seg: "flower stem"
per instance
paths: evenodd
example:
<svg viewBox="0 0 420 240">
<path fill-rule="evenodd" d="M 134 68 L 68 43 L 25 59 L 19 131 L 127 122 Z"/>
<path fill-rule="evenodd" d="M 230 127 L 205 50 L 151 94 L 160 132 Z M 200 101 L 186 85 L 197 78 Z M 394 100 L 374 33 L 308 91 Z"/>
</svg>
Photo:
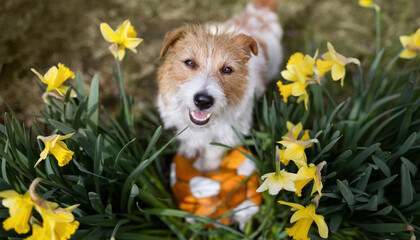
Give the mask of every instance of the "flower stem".
<svg viewBox="0 0 420 240">
<path fill-rule="evenodd" d="M 118 79 L 121 97 L 123 102 L 123 114 L 125 123 L 129 125 L 130 126 L 132 126 L 132 123 L 130 115 L 130 108 L 129 104 L 125 91 L 122 74 L 120 60 L 119 62 L 118 55 L 117 54 L 116 60 L 118 75 Z"/>
</svg>

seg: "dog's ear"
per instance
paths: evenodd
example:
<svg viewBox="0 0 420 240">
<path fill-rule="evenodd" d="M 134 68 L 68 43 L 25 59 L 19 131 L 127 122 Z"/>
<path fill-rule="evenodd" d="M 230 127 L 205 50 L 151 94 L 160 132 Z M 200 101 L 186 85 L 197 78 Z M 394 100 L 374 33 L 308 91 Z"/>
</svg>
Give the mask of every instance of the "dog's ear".
<svg viewBox="0 0 420 240">
<path fill-rule="evenodd" d="M 163 44 L 163 47 L 160 53 L 159 59 L 163 58 L 171 46 L 177 41 L 184 36 L 184 35 L 186 31 L 184 27 L 183 27 L 172 30 L 165 35 L 165 36 Z"/>
<path fill-rule="evenodd" d="M 235 37 L 235 42 L 240 46 L 241 46 L 250 58 L 251 52 L 255 55 L 258 55 L 258 47 L 257 43 L 253 37 L 243 34 L 240 34 Z"/>
</svg>

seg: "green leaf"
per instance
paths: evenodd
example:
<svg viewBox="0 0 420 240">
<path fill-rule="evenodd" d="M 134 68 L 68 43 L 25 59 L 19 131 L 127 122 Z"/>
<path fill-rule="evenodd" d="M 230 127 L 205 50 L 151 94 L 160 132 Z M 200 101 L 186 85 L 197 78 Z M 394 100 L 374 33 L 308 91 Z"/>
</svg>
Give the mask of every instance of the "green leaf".
<svg viewBox="0 0 420 240">
<path fill-rule="evenodd" d="M 399 129 L 398 133 L 397 138 L 396 138 L 399 143 L 402 144 L 402 140 L 405 139 L 409 131 L 410 125 L 411 127 L 412 114 L 412 110 L 410 109 L 409 108 L 406 112 L 404 117 L 401 123 L 399 123 Z"/>
<path fill-rule="evenodd" d="M 379 133 L 385 131 L 384 128 L 389 124 L 395 119 L 401 115 L 407 110 L 405 109 L 393 114 L 380 124 L 377 126 L 375 128 L 371 134 L 370 134 L 368 139 L 366 141 L 367 144 L 371 144 L 375 139 Z M 389 126 L 388 129 L 390 128 Z"/>
<path fill-rule="evenodd" d="M 99 213 L 103 213 L 104 211 L 104 206 L 100 198 L 97 193 L 93 192 L 89 192 L 88 195 L 88 197 L 90 201 L 91 205 L 95 211 L 97 211 Z"/>
<path fill-rule="evenodd" d="M 388 206 L 376 212 L 369 215 L 368 215 L 369 217 L 378 216 L 385 216 L 389 214 L 392 210 L 392 206 Z"/>
<path fill-rule="evenodd" d="M 356 203 L 354 195 L 348 187 L 348 186 L 338 179 L 337 178 L 337 183 L 340 191 L 348 205 L 354 205 Z"/>
<path fill-rule="evenodd" d="M 397 152 L 394 153 L 389 160 L 388 166 L 389 165 L 391 169 L 392 168 L 396 160 L 401 156 L 411 149 L 411 148 L 417 139 L 417 134 L 418 133 L 414 132 L 407 138 L 405 142 L 401 145 L 400 146 Z"/>
<path fill-rule="evenodd" d="M 151 150 L 155 147 L 156 143 L 160 137 L 162 132 L 162 126 L 159 126 L 154 133 L 152 137 L 149 141 L 149 143 L 146 149 L 143 154 L 142 158 L 140 162 L 142 162 L 148 157 Z"/>
<path fill-rule="evenodd" d="M 313 160 L 311 160 L 312 163 L 317 161 L 320 158 L 334 146 L 341 137 L 341 136 L 333 140 L 324 147 Z"/>
<path fill-rule="evenodd" d="M 77 92 L 80 97 L 83 98 L 85 97 L 85 91 L 83 83 L 81 76 L 81 75 L 78 71 L 75 75 L 76 80 Z"/>
<path fill-rule="evenodd" d="M 374 155 L 372 155 L 372 159 L 377 166 L 378 164 L 379 169 L 383 172 L 386 177 L 390 177 L 391 176 L 391 172 L 388 166 L 387 165 L 384 161 L 385 160 L 383 160 L 379 158 Z"/>
<path fill-rule="evenodd" d="M 375 143 L 367 148 L 352 159 L 347 163 L 345 167 L 342 171 L 341 174 L 345 176 L 346 175 L 353 171 L 357 168 L 374 152 L 380 147 L 381 143 Z"/>
<path fill-rule="evenodd" d="M 369 231 L 377 233 L 389 233 L 402 232 L 407 231 L 407 224 L 399 223 L 387 223 L 373 224 L 369 224 L 363 223 L 365 224 L 354 223 L 358 226 Z"/>
<path fill-rule="evenodd" d="M 331 232 L 336 233 L 338 230 L 342 222 L 344 216 L 345 215 L 340 212 L 341 213 L 334 213 L 331 217 L 330 221 L 329 226 Z"/>
<path fill-rule="evenodd" d="M 405 206 L 410 204 L 411 203 L 412 203 L 414 196 L 413 188 L 409 171 L 408 166 L 406 163 L 402 163 L 401 166 L 400 174 L 401 176 L 401 199 L 400 206 Z"/>
<path fill-rule="evenodd" d="M 369 193 L 371 193 L 385 187 L 387 185 L 391 183 L 398 175 L 394 175 L 392 176 L 382 180 L 377 181 L 372 183 L 367 186 L 366 191 Z"/>
<path fill-rule="evenodd" d="M 213 224 L 215 226 L 235 234 L 236 235 L 246 239 L 250 239 L 249 238 L 240 232 L 233 228 L 225 225 L 217 221 L 207 217 L 197 215 L 179 210 L 171 209 L 146 209 L 148 210 L 144 210 L 144 212 L 151 214 L 163 216 L 170 216 L 184 218 L 192 218 L 198 221 L 205 223 Z"/>
<path fill-rule="evenodd" d="M 378 199 L 377 195 L 372 196 L 369 200 L 369 201 L 366 206 L 366 210 L 371 211 L 377 211 L 378 205 Z"/>
<path fill-rule="evenodd" d="M 101 133 L 97 138 L 95 146 L 94 165 L 94 174 L 96 175 L 100 175 L 102 174 L 103 164 L 102 154 L 103 150 L 103 139 Z M 96 193 L 100 195 L 100 183 L 99 178 L 95 177 L 94 180 L 95 187 Z"/>
<path fill-rule="evenodd" d="M 57 121 L 53 119 L 48 119 L 48 121 L 53 127 L 57 129 L 64 134 L 68 134 L 76 132 L 76 130 L 71 127 L 67 124 Z"/>
<path fill-rule="evenodd" d="M 411 161 L 404 157 L 399 158 L 401 159 L 403 163 L 407 165 L 408 169 L 410 172 L 412 176 L 416 176 L 417 170 L 418 170 L 415 164 L 411 162 Z"/>
<path fill-rule="evenodd" d="M 96 136 L 98 129 L 98 122 L 99 118 L 98 109 L 99 87 L 99 83 L 98 76 L 99 75 L 95 74 L 91 83 L 87 109 L 88 109 L 87 114 L 87 128 L 93 132 Z"/>
</svg>

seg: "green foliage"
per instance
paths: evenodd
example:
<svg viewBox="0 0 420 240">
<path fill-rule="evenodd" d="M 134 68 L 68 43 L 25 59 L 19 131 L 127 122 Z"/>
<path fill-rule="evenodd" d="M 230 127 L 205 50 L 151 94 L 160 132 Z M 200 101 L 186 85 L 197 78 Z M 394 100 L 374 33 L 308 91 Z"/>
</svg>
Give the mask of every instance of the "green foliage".
<svg viewBox="0 0 420 240">
<path fill-rule="evenodd" d="M 81 224 L 72 239 L 191 239 L 282 239 L 288 237 L 285 228 L 289 226 L 290 211 L 276 202 L 281 199 L 306 205 L 310 200 L 310 184 L 303 189 L 303 198 L 298 198 L 292 193 L 283 191 L 274 197 L 264 193 L 264 202 L 259 211 L 242 233 L 236 226 L 225 226 L 213 219 L 192 214 L 178 210 L 170 192 L 168 181 L 169 161 L 176 149 L 172 143 L 175 137 L 162 130 L 156 116 L 147 109 L 140 119 L 134 119 L 130 113 L 131 99 L 125 93 L 119 61 L 114 73 L 120 94 L 120 115 L 118 119 L 110 116 L 105 108 L 100 108 L 98 103 L 100 79 L 95 75 L 87 96 L 79 73 L 76 77 L 78 98 L 70 98 L 70 89 L 63 102 L 53 98 L 29 128 L 24 127 L 11 112 L 4 114 L 4 124 L 0 124 L 0 155 L 1 163 L 0 190 L 13 189 L 23 194 L 37 176 L 43 179 L 37 190 L 44 199 L 59 203 L 62 207 L 81 204 L 73 213 Z M 320 141 L 306 151 L 310 163 L 328 162 L 322 171 L 324 188 L 317 213 L 324 216 L 329 226 L 331 239 L 371 239 L 375 238 L 406 239 L 415 234 L 407 228 L 419 231 L 420 193 L 418 168 L 420 163 L 420 98 L 418 60 L 407 61 L 407 67 L 395 71 L 396 56 L 385 66 L 382 61 L 383 52 L 380 52 L 368 70 L 358 69 L 360 73 L 345 77 L 347 86 L 352 78 L 353 94 L 335 88 L 333 84 L 311 85 L 309 109 L 305 110 L 303 104 L 283 103 L 276 92 L 255 103 L 255 125 L 246 139 L 238 135 L 245 146 L 253 152 L 253 156 L 247 155 L 256 165 L 260 175 L 275 171 L 274 152 L 276 144 L 286 132 L 286 122 L 303 123 L 304 129 L 311 129 L 310 136 Z M 45 145 L 35 137 L 56 134 L 67 134 L 76 132 L 66 143 L 75 154 L 70 163 L 60 168 L 51 154 L 37 168 L 33 167 Z M 12 237 L 20 240 L 26 236 L 0 230 L 0 237 Z M 8 218 L 8 210 L 0 205 L 0 219 Z M 197 224 L 186 223 L 185 218 L 195 219 Z M 296 167 L 291 164 L 286 169 L 296 173 Z M 329 92 L 342 92 L 339 97 Z M 205 228 L 210 223 L 218 228 Z M 308 237 L 318 239 L 315 234 Z"/>
<path fill-rule="evenodd" d="M 406 69 L 392 72 L 397 56 L 384 68 L 381 64 L 382 51 L 376 58 L 366 75 L 360 67 L 359 73 L 353 76 L 354 93 L 341 103 L 336 103 L 337 96 L 330 96 L 328 88 L 333 88 L 332 84 L 312 85 L 309 110 L 305 112 L 303 104 L 290 103 L 286 104 L 280 102 L 276 92 L 270 105 L 266 99 L 256 107 L 257 125 L 251 133 L 252 140 L 247 143 L 253 146 L 260 162 L 265 167 L 260 168 L 261 174 L 274 171 L 274 151 L 276 143 L 287 132 L 286 121 L 294 123 L 302 122 L 305 129 L 311 129 L 310 136 L 319 140 L 315 146 L 307 150 L 308 162 L 316 164 L 325 160 L 328 165 L 322 170 L 324 189 L 317 213 L 322 214 L 329 225 L 332 239 L 370 239 L 374 238 L 407 239 L 414 235 L 414 231 L 407 231 L 409 225 L 419 232 L 420 197 L 419 178 L 417 171 L 420 161 L 420 97 L 418 60 L 407 61 Z M 308 204 L 309 198 L 296 198 L 292 193 L 283 193 L 282 198 L 290 199 L 302 204 Z M 312 185 L 304 187 L 303 196 L 309 196 Z M 288 171 L 295 171 L 295 166 L 287 166 Z M 267 228 L 274 223 L 267 223 Z M 346 84 L 350 84 L 348 76 Z M 273 211 L 273 215 L 278 213 Z"/>
</svg>

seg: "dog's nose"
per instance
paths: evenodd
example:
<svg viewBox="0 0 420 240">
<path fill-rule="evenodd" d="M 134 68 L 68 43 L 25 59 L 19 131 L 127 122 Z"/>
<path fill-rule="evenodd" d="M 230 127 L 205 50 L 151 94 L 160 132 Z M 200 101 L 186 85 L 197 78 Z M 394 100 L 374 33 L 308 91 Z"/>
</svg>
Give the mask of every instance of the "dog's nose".
<svg viewBox="0 0 420 240">
<path fill-rule="evenodd" d="M 214 102 L 214 98 L 211 96 L 205 93 L 197 93 L 194 97 L 194 102 L 197 107 L 201 110 L 208 109 L 212 106 Z"/>
</svg>

